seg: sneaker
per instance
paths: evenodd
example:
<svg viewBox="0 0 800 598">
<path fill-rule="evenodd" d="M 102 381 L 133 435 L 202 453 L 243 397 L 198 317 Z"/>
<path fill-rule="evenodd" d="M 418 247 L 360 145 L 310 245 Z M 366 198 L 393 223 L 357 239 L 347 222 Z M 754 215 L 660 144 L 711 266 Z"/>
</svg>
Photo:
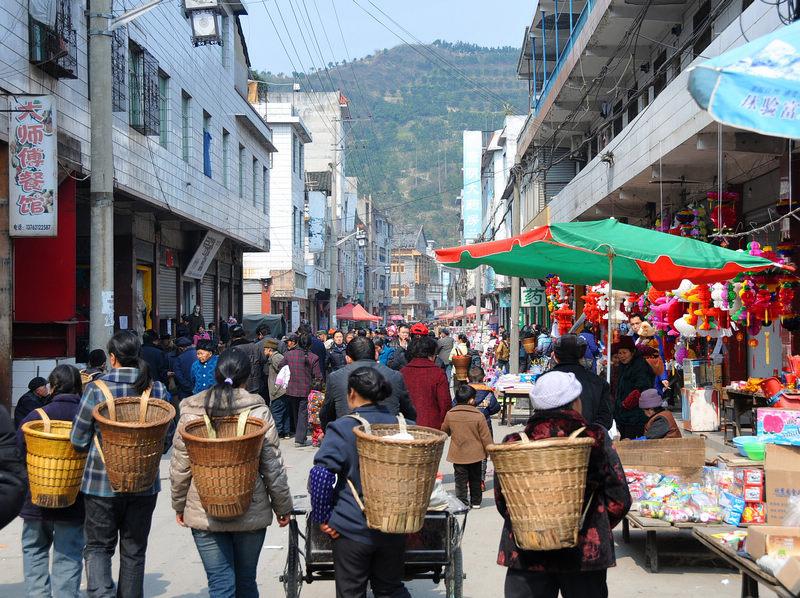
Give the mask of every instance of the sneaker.
<svg viewBox="0 0 800 598">
<path fill-rule="evenodd" d="M 307 441 L 305 441 L 301 443 L 295 442 L 294 444 L 295 448 L 302 448 L 311 446 L 311 443 Z"/>
<path fill-rule="evenodd" d="M 472 505 L 471 508 L 474 509 L 480 509 L 481 507 L 481 505 Z"/>
</svg>

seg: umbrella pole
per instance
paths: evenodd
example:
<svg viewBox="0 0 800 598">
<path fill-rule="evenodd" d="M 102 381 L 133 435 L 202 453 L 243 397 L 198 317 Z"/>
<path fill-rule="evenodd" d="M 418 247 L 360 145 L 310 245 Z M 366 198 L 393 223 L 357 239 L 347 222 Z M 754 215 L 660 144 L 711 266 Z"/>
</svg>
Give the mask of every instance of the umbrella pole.
<svg viewBox="0 0 800 598">
<path fill-rule="evenodd" d="M 608 317 L 606 353 L 607 364 L 606 371 L 606 375 L 607 383 L 611 384 L 611 357 L 612 335 L 612 324 L 615 311 L 612 304 L 613 284 L 613 253 L 609 251 L 609 271 L 608 292 L 607 301 Z"/>
</svg>

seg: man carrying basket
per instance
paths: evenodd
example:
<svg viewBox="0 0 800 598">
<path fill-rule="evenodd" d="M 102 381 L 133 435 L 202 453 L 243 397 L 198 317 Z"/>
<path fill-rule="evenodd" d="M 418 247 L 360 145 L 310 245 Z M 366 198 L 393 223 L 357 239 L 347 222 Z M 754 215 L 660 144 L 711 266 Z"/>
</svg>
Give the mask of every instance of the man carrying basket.
<svg viewBox="0 0 800 598">
<path fill-rule="evenodd" d="M 622 466 L 603 426 L 588 424 L 581 414 L 580 394 L 583 389 L 573 373 L 552 371 L 540 376 L 530 394 L 534 413 L 527 423 L 523 433 L 532 441 L 557 437 L 564 438 L 583 428 L 578 437 L 594 439 L 590 449 L 582 511 L 585 515 L 577 535 L 577 543 L 574 547 L 555 550 L 523 550 L 518 546 L 512 527 L 512 521 L 500 481 L 495 479 L 495 496 L 497 508 L 504 520 L 497 563 L 508 568 L 505 583 L 505 598 L 557 598 L 560 590 L 562 598 L 606 598 L 608 594 L 606 579 L 607 569 L 616 565 L 612 530 L 625 516 L 632 503 Z M 521 441 L 520 433 L 507 435 L 502 444 Z M 531 492 L 539 492 L 536 480 L 531 480 Z"/>
<path fill-rule="evenodd" d="M 93 415 L 94 408 L 107 400 L 106 392 L 116 399 L 131 396 L 139 396 L 149 389 L 150 398 L 169 401 L 169 393 L 161 382 L 153 380 L 146 363 L 139 357 L 141 345 L 137 336 L 129 331 L 120 331 L 110 339 L 107 348 L 111 370 L 85 387 L 71 433 L 71 441 L 76 450 L 89 452 L 81 488 L 84 495 L 86 547 L 84 553 L 86 563 L 87 591 L 89 597 L 103 597 L 138 598 L 143 596 L 145 558 L 152 517 L 161 483 L 157 474 L 152 485 L 142 491 L 134 493 L 115 492 L 110 483 L 103 456 L 99 450 L 100 441 L 95 440 L 98 431 L 97 422 Z M 111 560 L 119 540 L 120 562 L 118 584 L 116 591 L 111 569 Z"/>
</svg>

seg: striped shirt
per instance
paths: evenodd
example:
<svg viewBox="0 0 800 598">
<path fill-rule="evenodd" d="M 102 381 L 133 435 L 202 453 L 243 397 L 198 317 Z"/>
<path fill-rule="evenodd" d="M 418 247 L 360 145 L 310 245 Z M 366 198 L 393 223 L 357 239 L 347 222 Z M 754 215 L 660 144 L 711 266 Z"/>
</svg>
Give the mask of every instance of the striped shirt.
<svg viewBox="0 0 800 598">
<path fill-rule="evenodd" d="M 113 497 L 118 494 L 112 490 L 104 464 L 93 441 L 95 435 L 100 436 L 99 428 L 95 426 L 95 421 L 92 414 L 94 407 L 106 400 L 102 392 L 94 382 L 85 386 L 80 402 L 78 413 L 74 421 L 71 436 L 71 442 L 78 451 L 89 451 L 81 488 L 84 494 L 102 497 Z M 99 378 L 104 381 L 115 398 L 138 395 L 133 388 L 139 370 L 135 368 L 117 368 Z M 170 396 L 162 382 L 155 381 L 153 386 L 150 397 L 170 401 Z M 156 494 L 160 491 L 160 480 L 157 476 L 153 486 L 137 495 L 144 496 Z M 171 425 L 168 433 L 170 437 L 174 429 Z"/>
</svg>

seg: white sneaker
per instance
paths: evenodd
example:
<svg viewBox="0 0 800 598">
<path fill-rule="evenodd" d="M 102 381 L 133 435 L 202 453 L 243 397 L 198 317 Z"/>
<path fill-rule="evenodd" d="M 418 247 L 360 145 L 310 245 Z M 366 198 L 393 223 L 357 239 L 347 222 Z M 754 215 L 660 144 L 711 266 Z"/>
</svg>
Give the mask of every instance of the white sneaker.
<svg viewBox="0 0 800 598">
<path fill-rule="evenodd" d="M 474 509 L 480 509 L 481 507 L 481 505 L 472 505 L 471 508 Z"/>
</svg>

